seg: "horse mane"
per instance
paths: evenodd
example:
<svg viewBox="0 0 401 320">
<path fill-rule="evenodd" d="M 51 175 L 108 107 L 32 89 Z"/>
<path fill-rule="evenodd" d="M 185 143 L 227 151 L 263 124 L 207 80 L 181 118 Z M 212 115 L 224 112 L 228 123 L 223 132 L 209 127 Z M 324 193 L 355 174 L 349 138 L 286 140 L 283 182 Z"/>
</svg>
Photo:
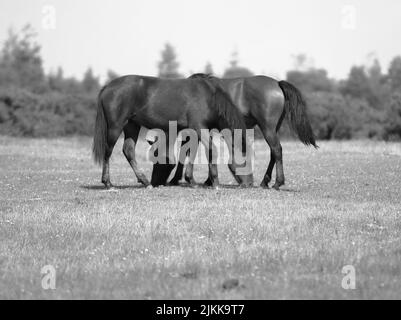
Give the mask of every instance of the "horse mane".
<svg viewBox="0 0 401 320">
<path fill-rule="evenodd" d="M 225 89 L 221 86 L 220 79 L 209 74 L 200 73 L 196 73 L 187 78 L 189 79 L 202 81 L 208 88 L 212 92 L 211 102 L 213 106 L 217 109 L 218 115 L 221 118 L 225 121 L 227 126 L 231 129 L 244 129 L 246 128 L 244 120 L 242 115 L 230 96 Z"/>
</svg>

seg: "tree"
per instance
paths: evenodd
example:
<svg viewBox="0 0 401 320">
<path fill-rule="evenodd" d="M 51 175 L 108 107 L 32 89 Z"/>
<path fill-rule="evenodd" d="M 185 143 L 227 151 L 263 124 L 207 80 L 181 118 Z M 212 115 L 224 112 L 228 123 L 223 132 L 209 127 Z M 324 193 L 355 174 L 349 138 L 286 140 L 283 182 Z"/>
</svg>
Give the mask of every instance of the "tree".
<svg viewBox="0 0 401 320">
<path fill-rule="evenodd" d="M 379 62 L 377 58 L 375 58 L 370 65 L 366 68 L 366 72 L 368 79 L 369 90 L 368 94 L 366 98 L 371 105 L 377 109 L 382 109 L 387 102 L 388 98 L 391 95 L 390 91 L 390 87 L 388 83 L 386 83 L 386 77 L 382 73 L 381 67 Z"/>
<path fill-rule="evenodd" d="M 205 65 L 204 73 L 207 74 L 213 75 L 214 73 L 212 66 L 210 62 L 207 62 L 206 67 Z"/>
<path fill-rule="evenodd" d="M 387 119 L 385 127 L 386 127 L 386 134 L 385 138 L 390 140 L 397 139 L 401 139 L 401 92 L 395 92 L 391 97 L 388 105 L 386 109 L 386 119 Z"/>
<path fill-rule="evenodd" d="M 319 139 L 337 139 L 364 138 L 382 138 L 383 134 L 383 127 L 380 123 L 381 119 L 381 113 L 370 106 L 365 99 L 354 98 L 349 96 L 345 97 L 338 92 L 319 92 L 309 93 L 305 95 L 308 103 L 311 123 L 315 133 Z"/>
<path fill-rule="evenodd" d="M 335 86 L 335 82 L 328 78 L 327 71 L 323 69 L 317 69 L 311 68 L 306 71 L 294 70 L 288 72 L 286 77 L 289 82 L 293 84 L 297 87 L 302 91 L 307 91 L 311 92 L 322 91 L 329 92 L 333 91 Z"/>
<path fill-rule="evenodd" d="M 92 68 L 89 67 L 85 73 L 83 78 L 82 83 L 83 90 L 87 93 L 93 93 L 99 91 L 100 87 L 99 80 L 99 78 L 95 77 L 93 73 Z"/>
<path fill-rule="evenodd" d="M 401 91 L 401 56 L 397 56 L 391 61 L 388 72 L 388 78 L 392 89 L 397 91 Z"/>
<path fill-rule="evenodd" d="M 340 93 L 322 92 L 307 92 L 305 96 L 308 102 L 311 123 L 315 133 L 319 139 L 349 139 L 351 136 L 351 131 L 350 118 L 347 114 L 346 102 L 344 98 Z"/>
<path fill-rule="evenodd" d="M 305 72 L 309 70 L 313 69 L 313 59 L 309 57 L 305 54 L 296 54 L 298 55 L 293 55 L 292 57 L 294 61 L 294 70 L 298 71 Z"/>
<path fill-rule="evenodd" d="M 164 78 L 178 78 L 182 77 L 178 70 L 179 70 L 179 64 L 177 61 L 177 59 L 174 47 L 170 44 L 166 43 L 164 48 L 162 52 L 161 53 L 162 57 L 160 62 L 158 64 L 159 73 L 159 77 Z"/>
<path fill-rule="evenodd" d="M 114 79 L 118 78 L 119 77 L 120 77 L 118 73 L 117 73 L 112 70 L 108 70 L 107 74 L 107 78 L 106 83 L 108 83 Z"/>
<path fill-rule="evenodd" d="M 36 36 L 35 33 L 30 25 L 26 25 L 18 35 L 11 30 L 9 31 L 8 38 L 5 42 L 0 57 L 0 85 L 9 85 L 11 84 L 20 87 L 38 90 L 42 90 L 45 84 L 45 79 L 40 52 L 41 47 L 34 41 Z"/>
<path fill-rule="evenodd" d="M 238 66 L 238 52 L 234 51 L 232 55 L 232 58 L 230 62 L 230 67 L 226 69 L 223 75 L 223 78 L 229 78 L 248 77 L 253 76 L 253 73 L 248 69 L 244 67 Z"/>
<path fill-rule="evenodd" d="M 369 69 L 362 66 L 352 66 L 348 79 L 347 79 L 341 83 L 340 90 L 342 94 L 350 96 L 354 98 L 365 99 L 369 104 L 371 106 L 378 109 L 382 108 L 386 98 L 387 93 L 387 89 L 383 82 L 384 77 L 381 74 L 381 69 L 377 60 Z"/>
<path fill-rule="evenodd" d="M 50 73 L 48 76 L 48 81 L 50 89 L 57 91 L 63 91 L 64 83 L 63 69 L 60 67 L 58 67 L 57 71 L 54 75 L 54 73 Z"/>
<path fill-rule="evenodd" d="M 365 72 L 364 67 L 360 66 L 352 66 L 351 70 L 347 80 L 342 84 L 341 92 L 346 95 L 349 95 L 356 98 L 366 98 L 368 92 L 370 91 L 368 78 Z"/>
</svg>

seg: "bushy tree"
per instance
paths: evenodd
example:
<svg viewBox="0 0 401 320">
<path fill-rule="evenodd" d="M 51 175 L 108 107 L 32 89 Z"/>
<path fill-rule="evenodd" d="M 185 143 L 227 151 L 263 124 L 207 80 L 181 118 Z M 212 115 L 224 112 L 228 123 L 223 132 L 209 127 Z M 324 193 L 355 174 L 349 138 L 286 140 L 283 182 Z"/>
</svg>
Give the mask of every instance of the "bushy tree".
<svg viewBox="0 0 401 320">
<path fill-rule="evenodd" d="M 179 78 L 183 76 L 179 73 L 179 65 L 174 47 L 170 44 L 166 43 L 164 48 L 160 55 L 162 55 L 161 60 L 158 64 L 158 69 L 159 71 L 158 76 L 162 78 Z"/>
<path fill-rule="evenodd" d="M 292 56 L 293 59 L 294 71 L 299 71 L 304 72 L 315 68 L 314 67 L 313 59 L 305 54 L 306 53 L 301 53 Z"/>
<path fill-rule="evenodd" d="M 332 92 L 335 88 L 335 82 L 328 78 L 327 71 L 323 69 L 309 69 L 304 71 L 295 70 L 287 72 L 287 80 L 298 88 L 302 91 L 306 91 L 310 92 L 321 91 Z"/>
<path fill-rule="evenodd" d="M 383 108 L 388 90 L 384 82 L 384 77 L 381 73 L 381 69 L 379 63 L 376 61 L 373 66 L 367 69 L 363 66 L 353 66 L 347 79 L 340 84 L 340 91 L 344 95 L 359 99 L 365 99 L 371 107 L 379 109 Z"/>
<path fill-rule="evenodd" d="M 385 75 L 383 73 L 379 61 L 375 58 L 372 65 L 367 68 L 366 71 L 368 78 L 369 87 L 369 91 L 367 94 L 367 99 L 371 106 L 377 109 L 383 109 L 384 105 L 387 101 L 391 93 L 391 90 Z"/>
<path fill-rule="evenodd" d="M 10 30 L 0 55 L 0 86 L 8 86 L 13 85 L 38 91 L 42 91 L 45 90 L 45 77 L 42 65 L 42 60 L 40 54 L 40 47 L 35 41 L 36 35 L 30 25 L 26 25 L 18 35 L 11 30 Z"/>
<path fill-rule="evenodd" d="M 112 70 L 108 70 L 107 75 L 107 77 L 106 84 L 113 80 L 114 79 L 118 78 L 119 76 L 120 78 L 120 75 Z"/>
<path fill-rule="evenodd" d="M 338 93 L 320 92 L 316 92 L 312 93 L 307 93 L 306 97 L 308 104 L 311 123 L 315 133 L 318 138 L 327 140 L 332 139 L 349 139 L 351 136 L 351 129 L 350 119 L 347 115 L 346 101 L 342 95 Z"/>
<path fill-rule="evenodd" d="M 401 56 L 397 56 L 391 61 L 388 72 L 388 78 L 391 88 L 396 91 L 401 91 Z"/>
<path fill-rule="evenodd" d="M 369 91 L 370 91 L 368 78 L 366 74 L 363 66 L 353 66 L 350 71 L 348 78 L 341 87 L 341 92 L 346 95 L 349 95 L 355 98 L 365 98 Z"/>
<path fill-rule="evenodd" d="M 234 78 L 245 77 L 249 77 L 254 75 L 250 70 L 244 67 L 239 66 L 238 61 L 238 54 L 236 51 L 232 54 L 232 58 L 230 62 L 230 67 L 225 70 L 223 76 L 223 78 Z"/>
<path fill-rule="evenodd" d="M 50 73 L 47 78 L 48 78 L 48 80 L 49 88 L 52 90 L 59 91 L 63 91 L 64 84 L 65 80 L 64 78 L 63 69 L 60 67 L 58 67 L 56 73 L 50 72 Z"/>
<path fill-rule="evenodd" d="M 101 89 L 100 88 L 99 78 L 94 76 L 92 69 L 92 68 L 89 67 L 85 73 L 82 82 L 82 86 L 85 93 L 86 93 L 92 94 L 97 92 Z"/>
<path fill-rule="evenodd" d="M 78 134 L 85 135 L 91 135 L 93 131 L 96 109 L 96 99 L 90 96 L 65 94 L 60 92 L 53 91 L 42 94 L 33 93 L 26 89 L 12 87 L 14 88 L 0 89 L 0 134 L 37 137 L 42 136 L 55 137 L 53 136 L 74 135 Z"/>
<path fill-rule="evenodd" d="M 372 109 L 370 105 L 363 99 L 352 98 L 348 96 L 344 97 L 340 92 L 317 92 L 306 94 L 312 126 L 318 138 L 327 140 L 334 139 L 369 138 L 382 138 L 384 133 L 383 126 L 381 125 L 382 115 L 379 111 Z"/>
<path fill-rule="evenodd" d="M 386 129 L 385 138 L 389 140 L 397 140 L 401 139 L 401 92 L 394 92 L 390 99 L 386 108 L 386 115 L 385 120 L 386 118 L 385 129 Z"/>
<path fill-rule="evenodd" d="M 214 73 L 212 65 L 210 62 L 207 62 L 205 66 L 204 73 L 207 74 L 213 75 Z"/>
<path fill-rule="evenodd" d="M 47 77 L 48 85 L 51 91 L 55 91 L 60 92 L 66 94 L 79 95 L 87 93 L 83 86 L 82 82 L 73 77 L 65 78 L 63 70 L 60 66 L 55 73 L 50 73 Z M 88 94 L 92 95 L 95 93 L 91 92 Z"/>
</svg>

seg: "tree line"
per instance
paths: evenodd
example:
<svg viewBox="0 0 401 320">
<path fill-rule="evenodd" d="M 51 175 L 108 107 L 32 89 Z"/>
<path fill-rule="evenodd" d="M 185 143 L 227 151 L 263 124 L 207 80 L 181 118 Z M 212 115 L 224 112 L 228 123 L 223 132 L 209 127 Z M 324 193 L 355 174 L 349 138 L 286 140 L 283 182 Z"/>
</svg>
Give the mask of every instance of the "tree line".
<svg viewBox="0 0 401 320">
<path fill-rule="evenodd" d="M 38 137 L 43 136 L 92 135 L 94 126 L 97 93 L 104 84 L 120 75 L 109 69 L 106 82 L 102 83 L 89 67 L 81 80 L 71 77 L 65 77 L 61 68 L 55 72 L 45 73 L 40 52 L 40 45 L 36 43 L 34 30 L 28 25 L 18 33 L 10 31 L 0 53 L 0 133 L 5 135 Z M 296 64 L 293 69 L 287 72 L 286 79 L 302 90 L 309 107 L 311 122 L 318 139 L 343 139 L 364 138 L 386 140 L 401 140 L 401 56 L 394 57 L 387 71 L 383 71 L 378 60 L 374 59 L 366 65 L 352 67 L 347 78 L 342 80 L 330 79 L 326 70 L 309 66 L 305 55 L 299 55 L 295 57 Z M 161 53 L 161 57 L 158 63 L 158 76 L 165 78 L 178 78 L 183 77 L 174 47 L 167 43 Z M 220 75 L 214 73 L 212 66 L 208 61 L 203 70 L 194 70 L 226 78 L 253 76 L 253 72 L 245 67 L 239 65 L 237 54 L 234 53 L 227 69 Z M 284 123 L 281 135 L 290 136 L 288 128 Z"/>
</svg>

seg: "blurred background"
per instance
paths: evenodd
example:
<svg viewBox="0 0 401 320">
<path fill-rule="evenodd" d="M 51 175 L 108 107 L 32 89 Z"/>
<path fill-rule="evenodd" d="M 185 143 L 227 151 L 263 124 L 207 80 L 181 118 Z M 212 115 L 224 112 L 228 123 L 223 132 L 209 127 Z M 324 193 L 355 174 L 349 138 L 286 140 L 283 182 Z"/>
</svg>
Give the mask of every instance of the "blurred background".
<svg viewBox="0 0 401 320">
<path fill-rule="evenodd" d="M 261 74 L 289 81 L 301 89 L 306 98 L 313 127 L 318 139 L 356 139 L 401 140 L 401 2 L 396 0 L 334 0 L 327 2 L 312 0 L 259 1 L 191 0 L 148 1 L 108 0 L 65 1 L 59 0 L 0 0 L 0 134 L 17 136 L 46 137 L 73 135 L 91 135 L 94 126 L 97 93 L 104 84 L 121 75 L 136 74 L 173 78 L 186 77 L 195 72 L 203 72 L 226 78 L 251 76 Z M 282 136 L 291 137 L 285 125 L 282 130 Z"/>
</svg>

